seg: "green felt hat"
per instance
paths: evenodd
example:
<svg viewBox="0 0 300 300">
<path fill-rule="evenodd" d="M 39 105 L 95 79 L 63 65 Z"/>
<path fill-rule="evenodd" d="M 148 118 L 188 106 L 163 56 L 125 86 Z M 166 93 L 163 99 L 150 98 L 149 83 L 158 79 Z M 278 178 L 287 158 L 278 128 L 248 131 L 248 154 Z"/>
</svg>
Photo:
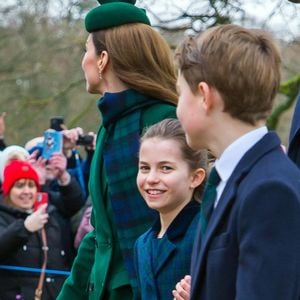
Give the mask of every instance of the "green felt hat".
<svg viewBox="0 0 300 300">
<path fill-rule="evenodd" d="M 136 1 L 134 0 L 97 0 L 101 5 L 91 10 L 87 15 L 85 19 L 85 26 L 87 31 L 91 32 L 103 29 L 105 29 L 130 23 L 141 23 L 151 25 L 149 20 L 144 9 L 140 9 L 134 5 Z"/>
</svg>

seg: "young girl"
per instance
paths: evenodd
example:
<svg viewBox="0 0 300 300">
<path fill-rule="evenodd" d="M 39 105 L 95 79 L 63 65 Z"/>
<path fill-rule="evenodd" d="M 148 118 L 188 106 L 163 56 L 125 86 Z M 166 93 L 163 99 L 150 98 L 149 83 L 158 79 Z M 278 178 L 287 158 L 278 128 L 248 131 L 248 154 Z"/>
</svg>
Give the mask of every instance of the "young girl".
<svg viewBox="0 0 300 300">
<path fill-rule="evenodd" d="M 138 189 L 149 207 L 159 212 L 159 217 L 152 227 L 137 240 L 135 247 L 135 264 L 139 283 L 141 299 L 173 299 L 172 291 L 177 283 L 185 274 L 189 274 L 191 251 L 200 212 L 199 203 L 204 184 L 207 164 L 207 150 L 195 151 L 188 147 L 183 130 L 178 120 L 174 119 L 167 119 L 148 128 L 141 140 L 139 159 L 139 169 L 137 177 Z"/>
</svg>

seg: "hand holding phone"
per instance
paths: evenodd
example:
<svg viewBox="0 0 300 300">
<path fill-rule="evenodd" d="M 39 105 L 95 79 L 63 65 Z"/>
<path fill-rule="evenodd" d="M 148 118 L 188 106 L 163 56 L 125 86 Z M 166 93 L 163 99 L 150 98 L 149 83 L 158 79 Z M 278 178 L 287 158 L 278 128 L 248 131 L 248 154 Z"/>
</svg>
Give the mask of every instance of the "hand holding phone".
<svg viewBox="0 0 300 300">
<path fill-rule="evenodd" d="M 44 136 L 43 151 L 42 156 L 47 160 L 49 160 L 53 153 L 58 152 L 62 152 L 63 142 L 63 137 L 62 132 L 56 131 L 52 131 L 48 130 L 44 132 Z"/>
<path fill-rule="evenodd" d="M 41 205 L 48 204 L 48 193 L 43 192 L 39 192 L 38 194 L 37 192 L 37 198 L 34 204 L 34 211 L 37 211 Z"/>
<path fill-rule="evenodd" d="M 50 128 L 56 131 L 61 131 L 64 129 L 60 126 L 64 124 L 64 118 L 61 116 L 55 116 L 50 119 Z"/>
</svg>

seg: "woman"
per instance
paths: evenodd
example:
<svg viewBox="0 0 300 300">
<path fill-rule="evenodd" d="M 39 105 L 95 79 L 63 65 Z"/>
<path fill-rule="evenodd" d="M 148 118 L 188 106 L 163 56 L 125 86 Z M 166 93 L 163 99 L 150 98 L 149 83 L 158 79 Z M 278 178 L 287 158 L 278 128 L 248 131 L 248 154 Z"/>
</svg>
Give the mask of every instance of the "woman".
<svg viewBox="0 0 300 300">
<path fill-rule="evenodd" d="M 102 123 L 97 136 L 97 144 L 91 167 L 89 190 L 93 206 L 92 223 L 94 230 L 86 235 L 79 248 L 77 257 L 74 262 L 71 275 L 66 281 L 58 299 L 133 299 L 137 286 L 137 282 L 133 260 L 133 249 L 136 238 L 149 228 L 155 213 L 148 208 L 138 192 L 135 181 L 138 168 L 138 159 L 139 137 L 144 128 L 163 119 L 176 117 L 177 96 L 175 90 L 175 72 L 172 62 L 172 55 L 166 42 L 152 27 L 144 11 L 134 6 L 135 1 L 112 1 L 104 0 L 99 2 L 103 4 L 90 11 L 85 20 L 86 29 L 90 33 L 86 43 L 86 51 L 82 63 L 82 67 L 85 74 L 87 92 L 104 95 L 97 104 L 102 115 Z"/>
<path fill-rule="evenodd" d="M 21 299 L 34 299 L 35 291 L 38 287 L 42 292 L 42 299 L 55 299 L 61 287 L 65 277 L 57 274 L 60 272 L 55 272 L 51 274 L 46 274 L 45 278 L 38 272 L 32 272 L 41 268 L 44 262 L 47 269 L 62 271 L 66 271 L 70 268 L 67 247 L 65 242 L 66 238 L 62 219 L 55 208 L 51 205 L 43 204 L 35 212 L 33 209 L 36 202 L 39 189 L 40 188 L 38 174 L 27 161 L 13 160 L 4 168 L 4 178 L 2 187 L 4 198 L 0 204 L 0 299 L 17 299 L 17 295 Z M 45 231 L 45 235 L 41 233 Z"/>
</svg>

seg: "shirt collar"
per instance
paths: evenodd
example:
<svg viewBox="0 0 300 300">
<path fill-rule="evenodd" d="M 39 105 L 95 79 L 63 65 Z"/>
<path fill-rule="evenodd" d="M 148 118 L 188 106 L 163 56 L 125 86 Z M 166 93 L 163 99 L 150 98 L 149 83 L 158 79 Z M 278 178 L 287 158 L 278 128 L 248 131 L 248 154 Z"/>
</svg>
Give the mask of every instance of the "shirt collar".
<svg viewBox="0 0 300 300">
<path fill-rule="evenodd" d="M 256 129 L 251 131 L 245 134 L 236 140 L 225 149 L 220 158 L 215 161 L 215 166 L 220 176 L 222 181 L 227 181 L 233 172 L 233 171 L 239 162 L 246 152 L 264 136 L 268 131 L 267 127 L 265 126 Z"/>
</svg>

